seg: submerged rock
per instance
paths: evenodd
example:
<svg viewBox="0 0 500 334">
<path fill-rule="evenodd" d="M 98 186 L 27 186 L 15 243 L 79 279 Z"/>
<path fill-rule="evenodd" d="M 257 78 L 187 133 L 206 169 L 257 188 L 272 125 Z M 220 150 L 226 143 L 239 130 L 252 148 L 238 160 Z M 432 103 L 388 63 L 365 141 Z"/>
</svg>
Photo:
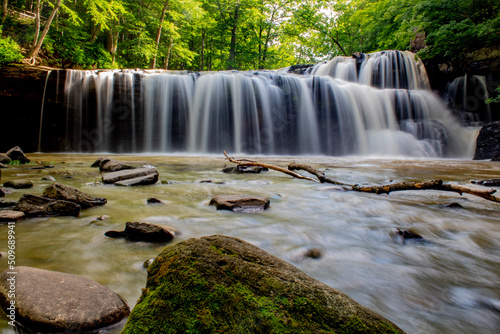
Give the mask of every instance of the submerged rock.
<svg viewBox="0 0 500 334">
<path fill-rule="evenodd" d="M 447 205 L 444 205 L 444 207 L 454 209 L 464 209 L 464 208 L 461 204 L 456 202 L 453 202 Z"/>
<path fill-rule="evenodd" d="M 15 147 L 10 149 L 6 154 L 12 161 L 18 161 L 22 164 L 25 164 L 30 162 L 30 159 L 27 157 L 19 146 L 17 146 Z"/>
<path fill-rule="evenodd" d="M 147 199 L 147 204 L 166 204 L 163 201 L 157 198 L 152 197 Z"/>
<path fill-rule="evenodd" d="M 482 185 L 488 187 L 500 187 L 500 179 L 496 178 L 492 179 L 486 180 L 481 180 L 471 181 L 471 183 L 476 184 Z"/>
<path fill-rule="evenodd" d="M 13 207 L 19 202 L 15 201 L 10 201 L 3 199 L 1 200 L 0 201 L 0 208 Z"/>
<path fill-rule="evenodd" d="M 135 167 L 128 165 L 127 165 L 122 162 L 104 157 L 101 157 L 95 161 L 91 166 L 92 167 L 99 167 L 99 170 L 102 171 L 109 172 L 113 172 L 122 170 L 127 169 L 134 169 Z"/>
<path fill-rule="evenodd" d="M 359 304 L 341 292 L 314 279 L 290 264 L 244 241 L 230 237 L 217 235 L 198 239 L 190 239 L 166 248 L 155 260 L 148 270 L 148 280 L 142 295 L 132 312 L 122 334 L 143 333 L 185 333 L 189 332 L 210 333 L 345 333 L 404 333 L 395 324 Z"/>
<path fill-rule="evenodd" d="M 73 187 L 61 184 L 57 182 L 47 187 L 46 187 L 42 196 L 54 199 L 61 200 L 69 201 L 80 205 L 82 209 L 84 209 L 96 206 L 100 206 L 106 204 L 107 200 L 103 198 L 94 197 L 84 193 L 77 189 Z"/>
<path fill-rule="evenodd" d="M 174 238 L 174 234 L 168 228 L 164 226 L 146 223 L 138 222 L 127 222 L 126 226 L 124 231 L 109 231 L 104 234 L 108 237 L 115 238 L 123 238 L 135 241 L 162 242 L 166 242 L 171 240 Z"/>
<path fill-rule="evenodd" d="M 308 249 L 304 254 L 304 256 L 308 258 L 317 259 L 321 258 L 323 253 L 321 249 L 317 248 L 310 248 L 312 249 Z"/>
<path fill-rule="evenodd" d="M 15 320 L 34 332 L 45 332 L 92 331 L 115 324 L 130 314 L 130 309 L 124 300 L 114 292 L 98 283 L 80 276 L 28 267 L 16 267 L 16 274 L 12 274 L 7 270 L 0 275 L 0 303 L 5 311 L 10 305 L 11 298 L 9 298 L 10 283 L 8 279 L 15 278 Z"/>
<path fill-rule="evenodd" d="M 491 159 L 495 161 L 500 161 L 500 121 L 498 121 L 483 125 L 477 138 L 475 154 L 473 160 L 480 160 Z"/>
<path fill-rule="evenodd" d="M 238 165 L 234 167 L 227 167 L 223 168 L 223 172 L 228 173 L 260 173 L 263 171 L 268 171 L 268 169 L 260 166 L 242 165 Z"/>
<path fill-rule="evenodd" d="M 19 200 L 18 204 L 14 208 L 14 210 L 24 212 L 26 216 L 30 217 L 43 216 L 78 216 L 81 209 L 80 205 L 64 200 L 59 200 L 28 194 L 24 194 Z"/>
<path fill-rule="evenodd" d="M 104 174 L 102 177 L 103 182 L 107 184 L 115 184 L 120 181 L 119 185 L 142 185 L 153 184 L 157 182 L 159 177 L 158 171 L 154 168 L 138 168 L 136 169 L 131 169 L 108 173 Z"/>
<path fill-rule="evenodd" d="M 25 189 L 32 188 L 33 186 L 33 182 L 29 180 L 12 180 L 4 183 L 3 186 L 5 187 L 17 189 Z"/>
<path fill-rule="evenodd" d="M 215 205 L 218 210 L 228 210 L 236 212 L 258 212 L 262 211 L 266 209 L 270 206 L 270 201 L 268 198 L 259 196 L 232 195 L 231 195 L 217 195 L 210 200 L 210 205 Z"/>
<path fill-rule="evenodd" d="M 25 214 L 23 212 L 8 210 L 0 210 L 0 222 L 15 222 L 20 220 L 26 218 Z"/>
</svg>

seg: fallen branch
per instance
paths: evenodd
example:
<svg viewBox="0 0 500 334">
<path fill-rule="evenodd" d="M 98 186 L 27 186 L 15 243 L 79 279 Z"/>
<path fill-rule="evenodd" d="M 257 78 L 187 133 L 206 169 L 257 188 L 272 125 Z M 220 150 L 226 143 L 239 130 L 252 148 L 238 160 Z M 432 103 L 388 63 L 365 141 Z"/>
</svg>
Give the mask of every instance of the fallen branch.
<svg viewBox="0 0 500 334">
<path fill-rule="evenodd" d="M 256 162 L 255 161 L 247 160 L 248 159 L 237 160 L 233 158 L 228 156 L 226 152 L 224 150 L 224 154 L 229 161 L 236 164 L 240 165 L 255 166 L 261 166 L 261 167 L 270 169 L 278 171 L 289 175 L 299 179 L 304 179 L 315 182 L 319 182 L 319 181 L 309 177 L 307 177 L 292 171 L 281 167 L 269 164 Z"/>
<path fill-rule="evenodd" d="M 435 190 L 455 192 L 461 194 L 466 193 L 480 197 L 495 202 L 500 202 L 500 199 L 492 195 L 497 191 L 492 189 L 488 190 L 483 190 L 471 188 L 459 185 L 443 184 L 443 180 L 431 180 L 433 181 L 417 182 L 403 182 L 379 186 L 362 186 L 354 185 L 353 188 L 354 191 L 366 192 L 380 194 L 388 194 L 393 191 L 412 190 Z"/>
<path fill-rule="evenodd" d="M 259 166 L 284 173 L 299 179 L 303 179 L 316 182 L 350 186 L 353 191 L 381 194 L 388 194 L 393 191 L 414 190 L 434 190 L 455 192 L 461 195 L 465 193 L 483 198 L 495 202 L 500 203 L 500 198 L 493 195 L 496 191 L 495 189 L 484 190 L 466 187 L 466 186 L 450 184 L 444 184 L 442 180 L 437 180 L 418 182 L 402 182 L 379 186 L 368 186 L 350 185 L 336 181 L 325 176 L 324 173 L 311 167 L 311 166 L 302 164 L 290 163 L 287 169 L 277 166 L 245 159 L 237 160 L 231 157 L 230 158 L 224 150 L 224 154 L 229 161 L 238 165 Z M 304 170 L 316 176 L 318 180 L 298 174 L 293 170 Z"/>
</svg>

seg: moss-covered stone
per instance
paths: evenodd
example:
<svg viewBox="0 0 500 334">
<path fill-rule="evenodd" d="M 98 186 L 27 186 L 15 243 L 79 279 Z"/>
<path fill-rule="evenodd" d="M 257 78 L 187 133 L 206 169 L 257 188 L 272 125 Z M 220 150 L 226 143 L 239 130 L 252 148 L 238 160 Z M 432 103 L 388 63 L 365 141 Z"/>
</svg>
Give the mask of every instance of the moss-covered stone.
<svg viewBox="0 0 500 334">
<path fill-rule="evenodd" d="M 191 239 L 166 248 L 149 267 L 147 284 L 122 333 L 335 333 L 403 333 L 396 325 L 360 305 L 342 293 L 312 278 L 293 266 L 242 240 L 224 236 L 211 236 L 198 239 Z"/>
</svg>

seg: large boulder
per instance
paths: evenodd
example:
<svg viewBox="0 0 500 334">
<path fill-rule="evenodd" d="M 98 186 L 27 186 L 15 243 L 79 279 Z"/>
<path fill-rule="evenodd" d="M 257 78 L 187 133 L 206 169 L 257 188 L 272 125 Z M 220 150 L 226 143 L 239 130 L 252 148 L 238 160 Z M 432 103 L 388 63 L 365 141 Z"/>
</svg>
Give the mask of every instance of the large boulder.
<svg viewBox="0 0 500 334">
<path fill-rule="evenodd" d="M 478 136 L 477 139 L 475 154 L 473 160 L 480 160 L 491 159 L 495 161 L 500 161 L 500 121 L 487 124 L 482 127 Z"/>
<path fill-rule="evenodd" d="M 93 331 L 117 323 L 130 314 L 129 308 L 125 301 L 114 292 L 98 283 L 86 278 L 70 274 L 27 267 L 17 267 L 14 275 L 7 270 L 0 275 L 0 304 L 9 317 L 9 309 L 13 300 L 15 307 L 15 320 L 34 332 L 56 332 Z M 15 299 L 9 298 L 11 282 L 15 282 Z"/>
<path fill-rule="evenodd" d="M 103 198 L 94 197 L 84 193 L 77 189 L 73 187 L 61 184 L 57 182 L 49 186 L 44 189 L 43 196 L 54 199 L 69 201 L 80 205 L 82 209 L 84 209 L 96 206 L 100 206 L 106 204 L 107 200 Z"/>
<path fill-rule="evenodd" d="M 122 162 L 104 157 L 101 157 L 95 161 L 91 166 L 92 167 L 99 167 L 100 172 L 101 171 L 108 172 L 112 172 L 127 169 L 134 169 L 135 167 L 128 165 L 127 165 Z"/>
<path fill-rule="evenodd" d="M 197 239 L 190 239 L 166 248 L 149 267 L 146 288 L 132 312 L 122 334 L 141 333 L 256 333 L 404 333 L 396 325 L 359 304 L 344 294 L 312 278 L 295 267 L 244 241 L 230 237 L 216 235 Z"/>
<path fill-rule="evenodd" d="M 24 212 L 27 217 L 50 216 L 78 216 L 81 209 L 80 205 L 67 201 L 54 199 L 28 194 L 23 194 L 18 203 L 14 208 L 14 210 Z"/>
<path fill-rule="evenodd" d="M 112 238 L 123 238 L 135 241 L 162 242 L 166 242 L 172 240 L 174 237 L 174 232 L 169 230 L 167 227 L 153 224 L 138 222 L 127 222 L 124 231 L 107 231 L 105 235 Z"/>
<path fill-rule="evenodd" d="M 30 162 L 30 159 L 28 158 L 27 157 L 19 146 L 17 146 L 12 148 L 5 154 L 13 161 L 18 161 L 22 164 L 25 164 Z"/>
<path fill-rule="evenodd" d="M 262 211 L 266 209 L 270 206 L 270 201 L 268 198 L 260 196 L 233 195 L 232 195 L 215 195 L 210 202 L 210 205 L 215 205 L 218 210 L 228 210 L 238 212 L 257 212 Z"/>
<path fill-rule="evenodd" d="M 141 185 L 154 184 L 158 182 L 159 176 L 157 169 L 153 168 L 139 168 L 135 169 L 130 169 L 113 172 L 102 175 L 102 179 L 104 183 L 109 184 L 128 185 Z"/>
</svg>

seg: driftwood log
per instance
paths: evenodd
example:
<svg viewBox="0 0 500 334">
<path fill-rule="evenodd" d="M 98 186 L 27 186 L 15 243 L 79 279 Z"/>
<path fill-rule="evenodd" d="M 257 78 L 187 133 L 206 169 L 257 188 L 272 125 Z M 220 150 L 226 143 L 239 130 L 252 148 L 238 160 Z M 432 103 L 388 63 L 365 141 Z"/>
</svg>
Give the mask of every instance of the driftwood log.
<svg viewBox="0 0 500 334">
<path fill-rule="evenodd" d="M 390 192 L 408 190 L 428 190 L 449 191 L 457 193 L 461 195 L 465 193 L 483 198 L 484 199 L 500 203 L 500 198 L 493 195 L 497 190 L 492 189 L 483 190 L 459 185 L 443 183 L 443 180 L 436 180 L 417 182 L 402 182 L 379 186 L 375 185 L 370 186 L 351 185 L 336 181 L 327 177 L 324 173 L 308 165 L 292 163 L 288 166 L 288 169 L 270 164 L 244 159 L 235 159 L 231 156 L 230 158 L 224 150 L 224 154 L 229 161 L 238 165 L 259 166 L 278 171 L 299 179 L 304 179 L 315 182 L 336 184 L 338 185 L 349 186 L 352 191 L 364 192 L 380 194 L 389 194 Z M 315 175 L 317 179 L 305 176 L 295 172 L 295 170 L 303 170 Z"/>
</svg>

